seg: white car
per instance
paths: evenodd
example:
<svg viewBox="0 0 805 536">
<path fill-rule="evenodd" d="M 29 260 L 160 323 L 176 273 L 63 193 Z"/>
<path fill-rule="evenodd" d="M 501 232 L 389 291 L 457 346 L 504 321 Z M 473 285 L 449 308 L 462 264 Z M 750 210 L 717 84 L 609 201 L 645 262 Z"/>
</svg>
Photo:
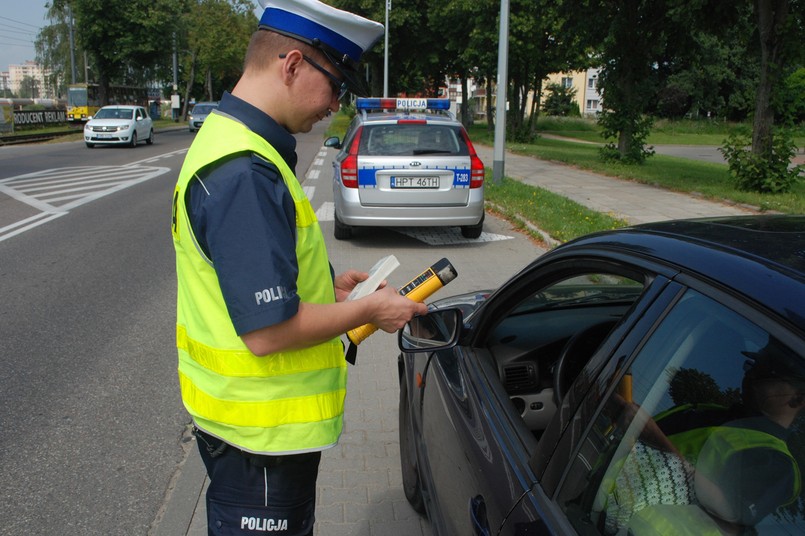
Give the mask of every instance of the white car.
<svg viewBox="0 0 805 536">
<path fill-rule="evenodd" d="M 189 116 L 188 125 L 190 132 L 194 132 L 201 128 L 204 121 L 210 113 L 218 107 L 218 102 L 200 102 L 195 104 Z"/>
<path fill-rule="evenodd" d="M 91 148 L 101 144 L 124 144 L 135 147 L 139 141 L 143 140 L 149 145 L 153 143 L 154 137 L 153 123 L 145 108 L 141 106 L 131 105 L 109 105 L 101 108 L 84 126 L 84 137 L 87 147 Z"/>
</svg>

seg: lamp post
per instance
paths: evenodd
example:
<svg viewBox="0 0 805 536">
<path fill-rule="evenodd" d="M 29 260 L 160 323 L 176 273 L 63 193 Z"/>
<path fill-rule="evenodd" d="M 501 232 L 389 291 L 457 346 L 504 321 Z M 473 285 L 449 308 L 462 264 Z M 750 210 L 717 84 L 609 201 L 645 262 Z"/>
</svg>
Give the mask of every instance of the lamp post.
<svg viewBox="0 0 805 536">
<path fill-rule="evenodd" d="M 389 12 L 391 8 L 391 0 L 386 0 L 385 7 L 385 34 L 384 57 L 384 77 L 383 98 L 388 98 L 388 67 L 389 45 Z"/>
<path fill-rule="evenodd" d="M 507 90 L 507 66 L 508 44 L 509 6 L 509 0 L 501 0 L 499 44 L 498 51 L 498 72 L 496 98 L 497 96 L 496 109 L 493 160 L 493 182 L 497 183 L 502 180 L 504 172 L 505 150 L 505 134 Z"/>
</svg>

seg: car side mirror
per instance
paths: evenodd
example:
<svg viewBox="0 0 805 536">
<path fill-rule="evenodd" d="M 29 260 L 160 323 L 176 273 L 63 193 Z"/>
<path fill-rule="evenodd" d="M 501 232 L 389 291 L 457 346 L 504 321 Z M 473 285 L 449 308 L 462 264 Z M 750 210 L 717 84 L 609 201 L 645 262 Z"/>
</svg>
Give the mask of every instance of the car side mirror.
<svg viewBox="0 0 805 536">
<path fill-rule="evenodd" d="M 398 333 L 398 347 L 405 352 L 430 351 L 443 350 L 457 345 L 463 324 L 463 315 L 460 309 L 454 308 L 446 309 L 436 309 L 431 311 L 426 315 L 415 317 L 404 326 Z"/>
<path fill-rule="evenodd" d="M 327 147 L 331 147 L 337 149 L 341 149 L 341 142 L 339 138 L 335 136 L 331 136 L 333 137 L 328 137 L 324 142 L 324 146 Z"/>
</svg>

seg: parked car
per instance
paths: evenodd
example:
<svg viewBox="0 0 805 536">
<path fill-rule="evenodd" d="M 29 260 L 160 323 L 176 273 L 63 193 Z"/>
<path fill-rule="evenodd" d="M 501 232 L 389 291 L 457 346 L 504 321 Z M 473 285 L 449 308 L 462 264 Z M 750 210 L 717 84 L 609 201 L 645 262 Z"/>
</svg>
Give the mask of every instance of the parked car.
<svg viewBox="0 0 805 536">
<path fill-rule="evenodd" d="M 662 222 L 591 235 L 558 247 L 540 257 L 495 291 L 480 291 L 433 302 L 430 314 L 413 319 L 400 334 L 400 453 L 404 492 L 413 508 L 428 515 L 434 535 L 631 534 L 805 534 L 805 494 L 801 475 L 805 465 L 805 428 L 801 409 L 805 406 L 805 216 L 760 216 Z"/>
<path fill-rule="evenodd" d="M 91 148 L 96 145 L 111 144 L 126 144 L 134 148 L 140 140 L 150 145 L 154 140 L 153 122 L 145 108 L 141 106 L 131 105 L 111 105 L 102 107 L 84 126 L 84 137 L 87 147 Z"/>
<path fill-rule="evenodd" d="M 218 107 L 218 102 L 197 102 L 194 106 L 189 115 L 188 124 L 190 133 L 198 130 L 202 125 L 207 116 L 215 109 Z"/>
<path fill-rule="evenodd" d="M 335 221 L 334 232 L 335 239 L 349 239 L 354 227 L 399 226 L 458 226 L 466 238 L 477 238 L 481 235 L 484 217 L 484 165 L 477 155 L 464 127 L 450 114 L 448 99 L 396 99 L 360 98 L 355 101 L 358 113 L 348 128 L 342 143 L 338 138 L 329 138 L 324 145 L 341 149 L 335 159 L 333 184 Z"/>
</svg>

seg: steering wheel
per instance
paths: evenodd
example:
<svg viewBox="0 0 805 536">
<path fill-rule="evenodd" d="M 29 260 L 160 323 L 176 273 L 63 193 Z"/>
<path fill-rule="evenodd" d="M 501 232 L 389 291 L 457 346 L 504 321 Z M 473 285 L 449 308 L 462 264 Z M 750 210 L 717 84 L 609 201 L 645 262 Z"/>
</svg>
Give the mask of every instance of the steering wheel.
<svg viewBox="0 0 805 536">
<path fill-rule="evenodd" d="M 559 406 L 570 386 L 608 334 L 616 324 L 617 320 L 607 320 L 583 329 L 572 336 L 563 347 L 559 357 L 554 366 L 553 377 L 554 401 Z"/>
</svg>

